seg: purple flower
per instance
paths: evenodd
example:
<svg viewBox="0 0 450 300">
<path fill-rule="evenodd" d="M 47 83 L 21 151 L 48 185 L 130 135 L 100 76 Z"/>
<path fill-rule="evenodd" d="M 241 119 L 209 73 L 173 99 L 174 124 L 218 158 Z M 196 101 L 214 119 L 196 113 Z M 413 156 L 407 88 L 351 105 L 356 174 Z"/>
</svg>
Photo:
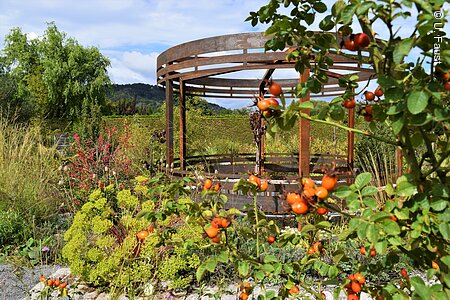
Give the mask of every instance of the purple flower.
<svg viewBox="0 0 450 300">
<path fill-rule="evenodd" d="M 41 250 L 41 252 L 46 252 L 50 251 L 50 248 L 48 246 L 44 246 Z"/>
</svg>

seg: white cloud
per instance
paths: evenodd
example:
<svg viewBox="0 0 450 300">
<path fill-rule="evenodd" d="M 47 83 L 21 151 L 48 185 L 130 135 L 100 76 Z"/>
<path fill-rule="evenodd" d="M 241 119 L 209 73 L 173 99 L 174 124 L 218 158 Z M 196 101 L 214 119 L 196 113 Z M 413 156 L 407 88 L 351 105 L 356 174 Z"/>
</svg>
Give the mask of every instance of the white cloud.
<svg viewBox="0 0 450 300">
<path fill-rule="evenodd" d="M 155 52 L 148 54 L 136 51 L 105 51 L 105 55 L 111 59 L 111 67 L 107 70 L 113 83 L 121 84 L 138 82 L 152 84 L 156 84 L 156 59 L 159 53 Z"/>
</svg>

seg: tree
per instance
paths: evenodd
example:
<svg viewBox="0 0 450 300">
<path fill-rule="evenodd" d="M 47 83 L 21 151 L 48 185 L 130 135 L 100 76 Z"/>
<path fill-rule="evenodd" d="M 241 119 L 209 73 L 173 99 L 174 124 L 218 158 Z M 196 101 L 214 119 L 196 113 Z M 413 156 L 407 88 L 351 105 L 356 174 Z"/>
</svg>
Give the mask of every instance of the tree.
<svg viewBox="0 0 450 300">
<path fill-rule="evenodd" d="M 74 38 L 67 38 L 65 33 L 59 31 L 54 23 L 49 23 L 43 36 L 36 39 L 30 39 L 18 28 L 11 29 L 5 40 L 3 69 L 17 82 L 18 96 L 23 98 L 30 97 L 35 110 L 36 116 L 42 119 L 63 119 L 69 121 L 77 121 L 83 107 L 83 103 L 89 107 L 93 106 L 100 106 L 105 103 L 106 89 L 110 83 L 106 68 L 110 65 L 110 61 L 100 53 L 96 47 L 82 47 Z"/>
</svg>

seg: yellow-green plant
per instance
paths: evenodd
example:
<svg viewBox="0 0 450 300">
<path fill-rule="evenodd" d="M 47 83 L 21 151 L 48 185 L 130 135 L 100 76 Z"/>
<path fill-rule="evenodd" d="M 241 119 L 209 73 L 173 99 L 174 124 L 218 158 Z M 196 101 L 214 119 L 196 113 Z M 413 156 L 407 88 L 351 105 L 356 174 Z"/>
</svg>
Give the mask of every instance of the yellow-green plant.
<svg viewBox="0 0 450 300">
<path fill-rule="evenodd" d="M 112 185 L 93 191 L 86 202 L 76 214 L 71 226 L 64 236 L 67 243 L 63 249 L 62 254 L 69 264 L 72 272 L 93 286 L 122 292 L 126 290 L 137 294 L 143 293 L 145 284 L 154 280 L 169 280 L 171 288 L 186 287 L 190 285 L 193 280 L 195 271 L 201 260 L 184 246 L 185 242 L 194 236 L 197 243 L 201 242 L 201 227 L 195 224 L 195 218 L 188 222 L 179 217 L 164 217 L 165 211 L 169 210 L 172 202 L 193 203 L 189 198 L 182 198 L 178 201 L 179 194 L 187 194 L 186 184 L 189 180 L 184 180 L 172 182 L 162 173 L 152 178 L 141 176 L 136 177 L 134 187 L 130 189 L 120 189 Z M 137 216 L 140 211 L 151 212 L 162 217 L 155 221 L 150 222 Z M 187 277 L 186 272 L 191 273 Z"/>
</svg>

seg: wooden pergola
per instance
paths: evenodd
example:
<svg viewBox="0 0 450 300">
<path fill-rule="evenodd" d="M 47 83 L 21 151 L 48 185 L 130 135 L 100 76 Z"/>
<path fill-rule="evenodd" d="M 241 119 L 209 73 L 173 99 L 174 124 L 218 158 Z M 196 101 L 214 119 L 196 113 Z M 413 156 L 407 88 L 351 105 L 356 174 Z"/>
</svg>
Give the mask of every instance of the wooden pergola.
<svg viewBox="0 0 450 300">
<path fill-rule="evenodd" d="M 181 44 L 168 49 L 159 55 L 157 61 L 157 84 L 165 89 L 166 102 L 166 166 L 173 167 L 175 161 L 178 172 L 183 173 L 190 158 L 186 156 L 186 115 L 185 102 L 187 96 L 199 96 L 205 98 L 224 98 L 230 101 L 241 99 L 252 99 L 255 95 L 259 95 L 264 87 L 262 83 L 269 79 L 276 70 L 283 69 L 294 69 L 295 62 L 286 60 L 287 52 L 264 52 L 264 45 L 269 38 L 260 32 L 250 32 L 205 38 Z M 335 62 L 331 69 L 327 70 L 329 80 L 328 84 L 324 85 L 320 93 L 308 95 L 299 101 L 309 101 L 312 96 L 315 100 L 343 95 L 344 89 L 338 86 L 339 77 L 349 74 L 359 75 L 359 81 L 366 81 L 373 75 L 373 71 L 369 65 L 365 66 L 359 64 L 355 56 L 343 56 L 335 54 L 328 54 Z M 308 120 L 301 118 L 299 126 L 298 177 L 309 176 L 311 168 L 310 137 L 310 124 Z M 179 160 L 174 160 L 174 136 L 173 132 L 174 117 L 173 113 L 174 101 L 174 93 L 179 93 L 180 117 L 180 131 L 179 137 L 180 143 Z M 310 75 L 310 70 L 306 70 L 300 77 L 286 78 L 277 78 L 276 82 L 282 86 L 286 98 L 292 97 L 288 90 L 294 88 L 298 83 L 307 81 Z M 350 130 L 347 135 L 348 139 L 348 149 L 345 161 L 347 170 L 352 170 L 354 159 L 354 136 Z M 240 78 L 240 72 L 251 70 L 266 70 L 264 78 Z M 348 126 L 353 128 L 355 114 L 354 109 L 349 109 L 348 114 Z"/>
</svg>

